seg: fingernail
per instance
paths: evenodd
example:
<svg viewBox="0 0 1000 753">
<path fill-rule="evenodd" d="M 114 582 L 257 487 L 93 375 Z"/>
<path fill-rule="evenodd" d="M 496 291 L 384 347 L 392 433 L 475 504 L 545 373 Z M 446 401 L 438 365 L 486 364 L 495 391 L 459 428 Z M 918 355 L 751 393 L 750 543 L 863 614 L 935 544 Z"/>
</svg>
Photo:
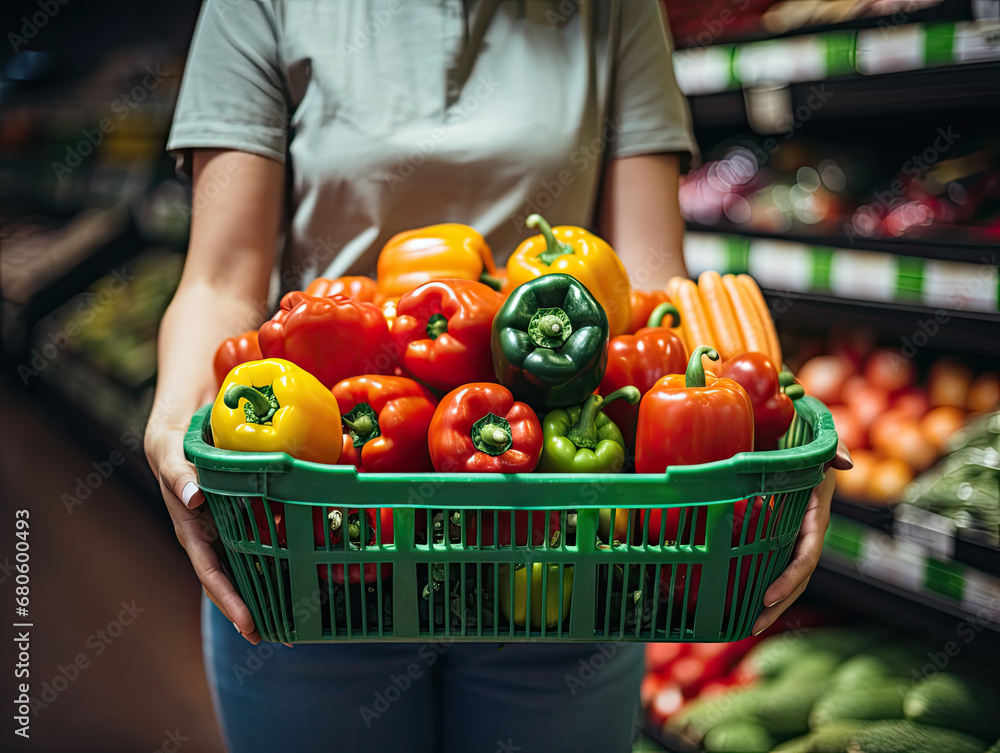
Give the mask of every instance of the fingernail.
<svg viewBox="0 0 1000 753">
<path fill-rule="evenodd" d="M 776 600 L 769 604 L 765 604 L 765 608 L 770 608 L 775 606 L 783 601 L 784 601 L 784 597 L 783 597 Z"/>
<path fill-rule="evenodd" d="M 182 502 L 186 507 L 190 507 L 190 503 L 195 494 L 199 492 L 198 486 L 193 482 L 189 482 L 182 488 Z"/>
<path fill-rule="evenodd" d="M 242 632 L 239 627 L 235 622 L 232 623 L 237 632 L 241 634 L 242 634 Z"/>
<path fill-rule="evenodd" d="M 755 637 L 759 635 L 765 630 L 766 630 L 768 626 L 766 625 L 756 630 L 751 634 Z"/>
</svg>

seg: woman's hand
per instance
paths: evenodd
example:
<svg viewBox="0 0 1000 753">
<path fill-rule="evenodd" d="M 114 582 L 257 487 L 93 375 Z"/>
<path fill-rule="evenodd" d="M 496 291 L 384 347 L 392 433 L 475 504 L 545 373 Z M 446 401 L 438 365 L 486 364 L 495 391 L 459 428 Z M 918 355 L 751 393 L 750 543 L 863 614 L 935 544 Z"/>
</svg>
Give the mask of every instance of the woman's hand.
<svg viewBox="0 0 1000 753">
<path fill-rule="evenodd" d="M 799 531 L 792 560 L 782 573 L 768 589 L 764 597 L 765 608 L 756 621 L 752 630 L 753 635 L 757 635 L 775 622 L 778 618 L 804 591 L 819 561 L 826 532 L 829 524 L 831 503 L 835 485 L 834 475 L 828 472 L 826 477 L 813 489 L 803 521 Z M 854 466 L 847 448 L 841 440 L 834 460 L 826 466 L 839 470 L 848 470 Z"/>
<path fill-rule="evenodd" d="M 218 534 L 202 493 L 197 488 L 195 471 L 183 456 L 183 438 L 194 411 L 215 398 L 218 387 L 211 363 L 217 347 L 225 338 L 260 325 L 266 314 L 269 281 L 273 266 L 283 198 L 284 166 L 260 156 L 231 151 L 198 149 L 194 151 L 191 237 L 181 283 L 161 322 L 159 336 L 157 390 L 145 438 L 146 457 L 158 481 L 178 539 L 188 555 L 206 593 L 243 636 L 255 644 L 261 640 L 250 613 L 221 566 L 217 545 Z"/>
<path fill-rule="evenodd" d="M 145 451 L 150 466 L 156 476 L 178 540 L 188 555 L 208 597 L 246 639 L 255 644 L 261 641 L 250 612 L 222 568 L 215 545 L 218 539 L 218 533 L 202 492 L 198 489 L 194 470 L 183 455 L 183 440 L 186 427 L 176 424 L 176 416 L 161 420 L 150 420 L 145 437 Z"/>
</svg>

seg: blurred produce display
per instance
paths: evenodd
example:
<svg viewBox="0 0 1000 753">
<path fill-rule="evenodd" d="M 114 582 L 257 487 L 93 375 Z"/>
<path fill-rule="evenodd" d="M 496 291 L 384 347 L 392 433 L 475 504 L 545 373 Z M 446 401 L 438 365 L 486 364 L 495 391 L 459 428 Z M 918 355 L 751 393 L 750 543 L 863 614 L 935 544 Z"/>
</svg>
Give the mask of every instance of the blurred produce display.
<svg viewBox="0 0 1000 753">
<path fill-rule="evenodd" d="M 131 261 L 116 268 L 41 320 L 34 329 L 30 353 L 18 372 L 25 384 L 38 377 L 53 385 L 105 425 L 119 431 L 143 419 L 149 408 L 157 367 L 156 338 L 160 320 L 177 286 L 184 260 L 183 254 L 153 246 L 141 252 Z"/>
<path fill-rule="evenodd" d="M 1000 546 L 1000 413 L 994 412 L 980 416 L 950 436 L 945 443 L 945 448 L 950 454 L 933 468 L 920 476 L 903 491 L 902 498 L 909 506 L 950 519 L 956 528 L 982 532 L 984 541 L 996 547 Z"/>
<path fill-rule="evenodd" d="M 977 374 L 958 357 L 935 358 L 924 376 L 920 375 L 914 360 L 899 349 L 875 346 L 865 335 L 846 342 L 828 343 L 824 354 L 808 358 L 795 372 L 805 391 L 830 406 L 839 435 L 851 451 L 855 466 L 850 472 L 837 472 L 838 494 L 854 501 L 878 506 L 902 502 L 904 489 L 917 475 L 928 470 L 950 448 L 949 442 L 971 416 L 996 409 L 1000 403 L 1000 374 L 994 371 Z M 994 489 L 992 503 L 977 496 L 975 504 L 993 508 L 984 514 L 990 520 L 999 512 Z M 990 485 L 988 474 L 969 474 L 969 481 L 977 488 Z M 960 500 L 953 498 L 951 507 L 961 507 Z M 947 486 L 938 486 L 939 495 Z"/>
<path fill-rule="evenodd" d="M 947 655 L 940 645 L 894 635 L 883 627 L 864 623 L 847 627 L 803 628 L 771 636 L 755 645 L 729 675 L 719 692 L 703 693 L 697 698 L 650 709 L 651 719 L 705 751 L 862 753 L 906 753 L 983 752 L 1000 737 L 1000 693 L 990 668 L 961 650 L 964 644 L 949 642 Z M 648 655 L 654 663 L 663 649 L 650 645 Z M 943 663 L 931 661 L 940 654 L 944 659 Z"/>
<path fill-rule="evenodd" d="M 861 19 L 894 18 L 903 13 L 910 17 L 922 11 L 939 9 L 943 18 L 958 10 L 952 7 L 962 5 L 941 0 L 714 0 L 710 2 L 694 4 L 671 0 L 664 0 L 678 48 L 702 47 L 711 44 L 785 33 Z"/>
<path fill-rule="evenodd" d="M 993 138 L 957 144 L 958 137 L 946 129 L 928 134 L 928 144 L 934 144 L 926 152 L 895 159 L 878 153 L 878 148 L 804 141 L 787 143 L 771 154 L 764 139 L 740 138 L 718 146 L 713 157 L 684 177 L 680 191 L 682 213 L 689 222 L 722 230 L 846 239 L 850 240 L 907 238 L 948 243 L 995 243 L 1000 236 L 1000 143 Z"/>
</svg>

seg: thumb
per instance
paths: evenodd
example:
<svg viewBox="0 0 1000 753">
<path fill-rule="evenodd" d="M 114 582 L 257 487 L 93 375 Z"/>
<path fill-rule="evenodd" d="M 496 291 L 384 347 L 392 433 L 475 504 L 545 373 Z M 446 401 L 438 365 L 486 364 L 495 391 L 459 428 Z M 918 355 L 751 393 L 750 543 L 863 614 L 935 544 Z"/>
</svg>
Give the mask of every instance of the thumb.
<svg viewBox="0 0 1000 753">
<path fill-rule="evenodd" d="M 835 469 L 844 471 L 852 469 L 854 465 L 850 453 L 843 440 L 839 440 L 836 454 L 832 461 L 825 466 L 825 471 L 831 467 Z"/>
<path fill-rule="evenodd" d="M 191 465 L 178 453 L 172 453 L 160 466 L 159 471 L 161 481 L 188 509 L 195 509 L 205 503 L 205 495 L 197 486 L 197 478 Z"/>
</svg>

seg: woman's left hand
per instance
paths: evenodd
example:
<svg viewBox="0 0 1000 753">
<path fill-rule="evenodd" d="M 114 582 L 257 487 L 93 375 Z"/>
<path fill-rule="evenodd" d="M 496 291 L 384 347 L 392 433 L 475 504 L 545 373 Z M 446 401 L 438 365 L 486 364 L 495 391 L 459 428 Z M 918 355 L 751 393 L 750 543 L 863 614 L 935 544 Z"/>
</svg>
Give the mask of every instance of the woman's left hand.
<svg viewBox="0 0 1000 753">
<path fill-rule="evenodd" d="M 757 635 L 773 623 L 804 591 L 819 561 L 830 518 L 831 503 L 835 485 L 834 474 L 828 472 L 823 481 L 813 489 L 798 535 L 792 560 L 782 573 L 767 590 L 764 597 L 765 608 L 754 624 L 752 634 Z M 835 458 L 825 469 L 849 470 L 854 466 L 846 447 L 841 440 Z"/>
</svg>

